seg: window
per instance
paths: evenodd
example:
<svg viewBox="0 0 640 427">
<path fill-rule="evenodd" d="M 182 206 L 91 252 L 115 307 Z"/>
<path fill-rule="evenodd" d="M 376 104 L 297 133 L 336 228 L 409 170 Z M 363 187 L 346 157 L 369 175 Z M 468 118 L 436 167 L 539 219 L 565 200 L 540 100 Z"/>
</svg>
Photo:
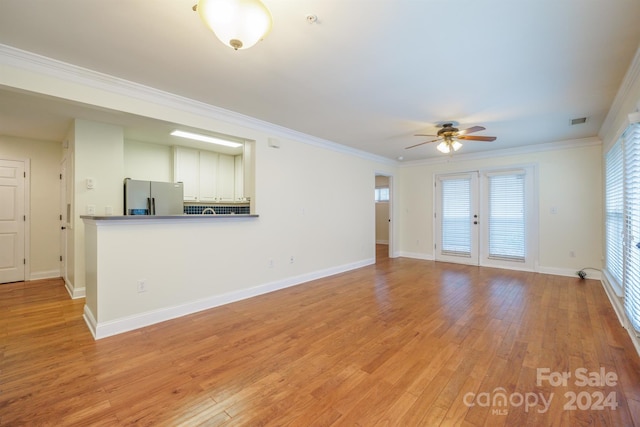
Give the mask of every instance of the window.
<svg viewBox="0 0 640 427">
<path fill-rule="evenodd" d="M 621 138 L 608 152 L 605 157 L 605 275 L 612 285 L 623 290 L 625 312 L 630 323 L 636 332 L 640 333 L 640 123 L 632 123 L 623 134 Z"/>
<path fill-rule="evenodd" d="M 380 188 L 375 188 L 375 201 L 378 202 L 388 202 L 389 200 L 389 188 L 387 187 L 378 187 Z"/>
<path fill-rule="evenodd" d="M 624 238 L 623 203 L 623 157 L 621 141 L 618 141 L 607 154 L 605 158 L 605 268 L 613 280 L 615 286 L 622 290 L 623 276 L 623 242 Z"/>
<path fill-rule="evenodd" d="M 625 308 L 630 321 L 636 331 L 640 332 L 640 124 L 636 123 L 630 126 L 623 135 L 624 163 L 624 244 L 624 266 L 623 275 Z"/>
</svg>

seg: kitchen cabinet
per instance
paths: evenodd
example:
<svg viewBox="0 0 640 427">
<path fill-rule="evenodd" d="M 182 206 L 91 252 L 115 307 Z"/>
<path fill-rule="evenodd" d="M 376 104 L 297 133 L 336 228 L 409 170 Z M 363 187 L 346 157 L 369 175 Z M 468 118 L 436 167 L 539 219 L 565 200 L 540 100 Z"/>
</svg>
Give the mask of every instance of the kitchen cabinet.
<svg viewBox="0 0 640 427">
<path fill-rule="evenodd" d="M 244 180 L 243 155 L 236 155 L 234 158 L 235 165 L 234 169 L 235 173 L 234 184 L 234 194 L 235 200 L 244 200 Z"/>
<path fill-rule="evenodd" d="M 217 192 L 218 200 L 225 201 L 234 201 L 234 194 L 235 164 L 234 157 L 230 155 L 220 154 L 218 161 L 218 171 Z"/>
<path fill-rule="evenodd" d="M 200 151 L 199 156 L 199 201 L 204 202 L 213 202 L 217 200 L 218 194 L 217 188 L 218 180 L 218 168 L 219 154 L 214 152 Z"/>
<path fill-rule="evenodd" d="M 174 181 L 183 183 L 185 201 L 198 201 L 199 197 L 199 152 L 196 150 L 179 147 L 174 147 Z"/>
<path fill-rule="evenodd" d="M 236 181 L 238 174 L 243 175 L 242 168 L 242 161 L 238 162 L 237 157 L 242 157 L 213 152 L 182 147 L 174 147 L 174 180 L 184 182 L 184 200 L 195 202 L 232 202 L 243 196 L 236 191 L 237 186 Z M 236 167 L 241 168 L 236 171 Z"/>
</svg>

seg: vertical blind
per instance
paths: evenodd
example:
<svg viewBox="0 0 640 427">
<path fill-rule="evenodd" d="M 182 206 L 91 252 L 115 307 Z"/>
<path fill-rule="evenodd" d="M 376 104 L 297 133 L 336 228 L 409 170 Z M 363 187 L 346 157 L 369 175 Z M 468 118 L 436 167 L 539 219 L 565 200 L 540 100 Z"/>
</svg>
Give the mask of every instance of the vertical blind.
<svg viewBox="0 0 640 427">
<path fill-rule="evenodd" d="M 488 236 L 489 258 L 517 261 L 525 261 L 525 171 L 519 171 L 512 173 L 488 174 L 488 181 L 489 185 Z"/>
<path fill-rule="evenodd" d="M 625 221 L 624 262 L 624 273 L 623 277 L 625 293 L 625 308 L 630 321 L 636 331 L 640 332 L 640 124 L 635 123 L 628 128 L 623 135 L 624 163 L 624 217 Z"/>
<path fill-rule="evenodd" d="M 471 178 L 451 178 L 441 180 L 442 208 L 442 217 L 441 221 L 442 231 L 442 252 L 457 255 L 471 255 Z"/>
</svg>

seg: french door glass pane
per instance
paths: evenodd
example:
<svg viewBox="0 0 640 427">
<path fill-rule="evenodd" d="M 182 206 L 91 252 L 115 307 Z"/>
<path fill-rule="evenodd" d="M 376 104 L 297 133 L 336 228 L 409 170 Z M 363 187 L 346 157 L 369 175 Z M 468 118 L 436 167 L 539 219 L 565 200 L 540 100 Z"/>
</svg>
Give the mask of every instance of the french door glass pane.
<svg viewBox="0 0 640 427">
<path fill-rule="evenodd" d="M 489 175 L 489 243 L 489 258 L 525 261 L 525 176 L 523 171 L 522 173 Z"/>
<path fill-rule="evenodd" d="M 442 252 L 455 255 L 471 255 L 471 180 L 468 178 L 443 179 L 441 183 L 442 197 Z"/>
</svg>

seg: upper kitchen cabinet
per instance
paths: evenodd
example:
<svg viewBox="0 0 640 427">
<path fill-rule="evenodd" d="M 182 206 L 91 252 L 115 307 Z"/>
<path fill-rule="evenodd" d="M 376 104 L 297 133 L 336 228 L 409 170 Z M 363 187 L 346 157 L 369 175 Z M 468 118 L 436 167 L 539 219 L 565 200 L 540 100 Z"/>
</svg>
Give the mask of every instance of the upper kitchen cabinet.
<svg viewBox="0 0 640 427">
<path fill-rule="evenodd" d="M 243 155 L 235 155 L 234 158 L 235 165 L 234 169 L 235 173 L 234 186 L 234 196 L 236 200 L 244 200 L 247 196 L 244 191 L 244 178 Z"/>
<path fill-rule="evenodd" d="M 235 165 L 234 156 L 222 154 L 219 154 L 218 167 L 217 195 L 219 201 L 234 201 L 234 191 L 235 169 Z"/>
<path fill-rule="evenodd" d="M 180 147 L 174 147 L 174 181 L 183 183 L 185 201 L 198 201 L 200 192 L 199 185 L 199 153 L 197 150 Z"/>
<path fill-rule="evenodd" d="M 218 170 L 219 154 L 217 153 L 205 151 L 199 151 L 199 201 L 204 202 L 213 202 L 217 201 L 218 195 L 217 184 L 218 186 Z"/>
<path fill-rule="evenodd" d="M 237 171 L 236 166 L 242 167 L 242 162 L 236 161 L 237 156 L 183 147 L 174 147 L 174 180 L 183 182 L 185 190 L 185 201 L 198 202 L 231 202 L 243 200 L 244 196 L 238 189 L 236 178 L 239 174 L 244 176 L 243 170 Z"/>
</svg>

